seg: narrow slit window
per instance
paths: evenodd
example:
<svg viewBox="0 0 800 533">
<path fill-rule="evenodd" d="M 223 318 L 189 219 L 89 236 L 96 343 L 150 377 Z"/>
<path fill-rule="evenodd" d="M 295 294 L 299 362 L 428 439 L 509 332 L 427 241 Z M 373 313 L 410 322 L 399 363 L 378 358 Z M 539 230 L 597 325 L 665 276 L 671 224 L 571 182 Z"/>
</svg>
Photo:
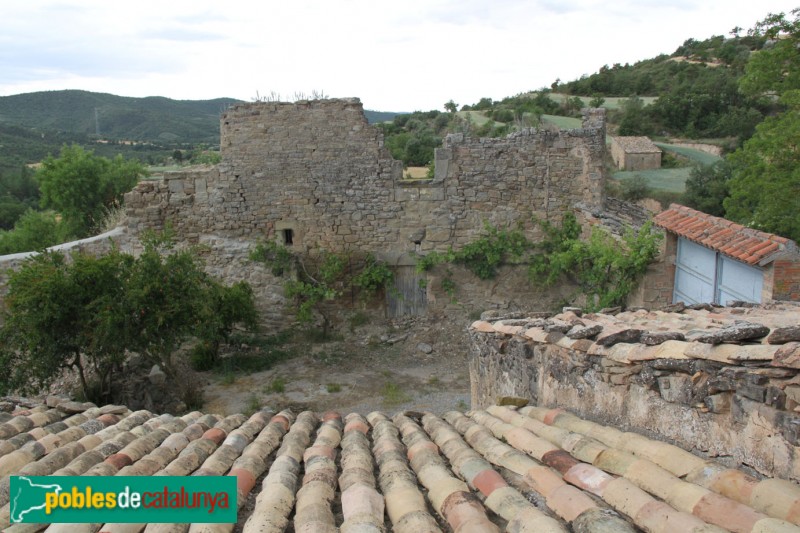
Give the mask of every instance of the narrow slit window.
<svg viewBox="0 0 800 533">
<path fill-rule="evenodd" d="M 283 235 L 284 245 L 289 246 L 293 245 L 293 230 L 291 229 L 284 229 L 283 231 Z"/>
</svg>

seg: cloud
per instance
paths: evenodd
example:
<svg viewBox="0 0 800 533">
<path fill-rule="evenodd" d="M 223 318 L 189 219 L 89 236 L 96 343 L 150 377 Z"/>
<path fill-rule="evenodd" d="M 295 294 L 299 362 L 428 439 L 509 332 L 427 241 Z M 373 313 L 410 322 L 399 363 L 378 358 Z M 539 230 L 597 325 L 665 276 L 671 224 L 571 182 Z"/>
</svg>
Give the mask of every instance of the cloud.
<svg viewBox="0 0 800 533">
<path fill-rule="evenodd" d="M 450 97 L 465 105 L 487 95 L 495 99 L 597 71 L 604 64 L 633 62 L 673 51 L 688 37 L 701 38 L 722 33 L 737 25 L 748 28 L 770 11 L 787 11 L 794 6 L 791 0 L 766 0 L 756 5 L 749 0 L 710 0 L 701 3 L 688 0 L 619 0 L 613 3 L 597 0 L 409 0 L 389 3 L 370 0 L 276 0 L 261 2 L 195 0 L 118 2 L 103 0 L 28 0 L 5 4 L 0 24 L 0 95 L 32 90 L 76 88 L 133 96 L 160 95 L 187 100 L 225 96 L 247 99 L 275 90 L 287 96 L 299 91 L 323 90 L 335 96 L 360 96 L 367 107 L 396 110 L 440 108 Z"/>
</svg>

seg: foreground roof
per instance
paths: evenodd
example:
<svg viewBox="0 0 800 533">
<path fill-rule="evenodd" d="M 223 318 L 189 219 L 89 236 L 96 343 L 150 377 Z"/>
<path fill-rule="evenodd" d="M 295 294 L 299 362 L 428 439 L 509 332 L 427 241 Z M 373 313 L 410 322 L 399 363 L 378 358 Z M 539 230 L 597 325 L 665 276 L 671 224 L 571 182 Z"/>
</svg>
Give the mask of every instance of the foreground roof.
<svg viewBox="0 0 800 533">
<path fill-rule="evenodd" d="M 260 531 L 296 531 L 345 532 L 392 531 L 420 533 L 438 531 L 474 532 L 639 531 L 800 531 L 786 520 L 800 524 L 800 486 L 778 479 L 761 480 L 667 444 L 582 419 L 556 408 L 495 406 L 466 414 L 453 411 L 440 416 L 418 413 L 350 415 L 260 411 L 248 417 L 240 414 L 225 417 L 194 412 L 181 416 L 161 415 L 114 406 L 98 407 L 50 398 L 47 405 L 4 404 L 10 412 L 0 414 L 0 527 L 9 526 L 9 475 L 227 475 L 237 477 L 239 524 L 137 524 L 51 525 L 47 531 Z M 12 525 L 7 531 L 37 531 L 48 526 Z"/>
<path fill-rule="evenodd" d="M 679 204 L 671 204 L 670 208 L 656 215 L 653 220 L 655 224 L 669 231 L 738 260 L 752 265 L 769 263 L 777 252 L 785 251 L 797 253 L 797 245 L 787 238 L 746 227 L 728 220 L 701 212 Z"/>
</svg>

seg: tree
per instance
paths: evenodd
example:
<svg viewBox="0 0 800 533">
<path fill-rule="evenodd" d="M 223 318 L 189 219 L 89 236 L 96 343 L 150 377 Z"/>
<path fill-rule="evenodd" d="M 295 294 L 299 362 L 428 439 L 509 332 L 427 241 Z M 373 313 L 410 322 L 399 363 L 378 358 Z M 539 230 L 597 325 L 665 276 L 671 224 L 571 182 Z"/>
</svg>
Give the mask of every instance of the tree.
<svg viewBox="0 0 800 533">
<path fill-rule="evenodd" d="M 685 185 L 685 191 L 682 201 L 687 206 L 715 216 L 724 217 L 726 213 L 723 202 L 729 193 L 729 182 L 731 175 L 731 167 L 724 159 L 712 165 L 697 165 L 693 167 Z"/>
<path fill-rule="evenodd" d="M 144 239 L 144 252 L 138 258 L 115 251 L 102 257 L 74 254 L 69 262 L 61 252 L 47 252 L 33 256 L 10 276 L 4 321 L 0 334 L 0 393 L 11 390 L 36 391 L 49 384 L 65 369 L 74 370 L 78 375 L 86 396 L 97 401 L 112 400 L 112 381 L 125 359 L 127 350 L 136 351 L 152 364 L 158 364 L 172 381 L 178 376 L 173 354 L 189 338 L 196 336 L 213 347 L 215 356 L 220 344 L 228 339 L 235 325 L 240 322 L 251 329 L 256 324 L 252 290 L 244 281 L 226 288 L 203 271 L 201 262 L 192 250 L 175 251 L 166 237 L 153 235 Z M 91 369 L 97 377 L 99 387 L 95 393 L 87 373 Z"/>
<path fill-rule="evenodd" d="M 729 156 L 728 160 L 732 167 L 732 177 L 729 183 L 730 195 L 724 202 L 726 217 L 744 224 L 800 241 L 800 153 L 797 149 L 800 144 L 800 91 L 794 90 L 784 94 L 780 101 L 790 108 L 780 115 L 768 118 L 756 127 L 756 133 L 738 150 Z"/>
<path fill-rule="evenodd" d="M 61 214 L 71 231 L 80 237 L 88 235 L 101 221 L 105 210 L 121 202 L 123 194 L 132 189 L 141 178 L 147 175 L 147 171 L 139 160 L 126 160 L 119 155 L 111 160 L 99 156 L 76 145 L 64 146 L 58 158 L 49 157 L 44 160 L 41 168 L 37 174 L 41 192 L 41 204 L 43 208 L 55 210 Z"/>
<path fill-rule="evenodd" d="M 107 400 L 110 394 L 112 376 L 124 358 L 125 350 L 131 339 L 124 310 L 123 288 L 132 257 L 114 252 L 100 258 L 77 254 L 70 263 L 58 252 L 38 254 L 25 262 L 20 269 L 11 275 L 6 300 L 7 311 L 0 336 L 3 342 L 0 361 L 5 372 L 0 378 L 0 390 L 36 391 L 49 384 L 65 369 L 77 371 L 85 396 L 91 397 L 87 373 L 91 367 L 99 380 L 101 398 Z"/>
<path fill-rule="evenodd" d="M 452 99 L 447 102 L 444 105 L 445 110 L 451 113 L 455 113 L 458 109 L 458 104 L 456 104 Z"/>
<path fill-rule="evenodd" d="M 15 223 L 12 231 L 0 231 L 0 254 L 7 254 L 40 250 L 59 243 L 67 242 L 75 238 L 75 234 L 71 232 L 69 227 L 61 221 L 54 211 L 36 211 L 29 208 Z"/>
<path fill-rule="evenodd" d="M 800 7 L 790 11 L 795 20 L 788 19 L 784 13 L 770 15 L 760 22 L 748 33 L 752 36 L 763 36 L 770 40 L 769 45 L 752 55 L 745 68 L 745 73 L 740 82 L 740 88 L 746 94 L 757 95 L 767 92 L 781 94 L 790 90 L 800 89 Z"/>
<path fill-rule="evenodd" d="M 605 103 L 605 99 L 602 95 L 595 93 L 589 102 L 589 106 L 593 108 L 597 108 L 601 107 Z"/>
<path fill-rule="evenodd" d="M 800 154 L 797 149 L 800 144 L 800 8 L 791 11 L 795 20 L 788 20 L 784 14 L 770 15 L 756 25 L 750 34 L 763 35 L 772 40 L 771 45 L 755 54 L 747 65 L 745 74 L 740 83 L 742 91 L 750 94 L 777 93 L 785 111 L 775 116 L 769 117 L 756 127 L 755 134 L 738 150 L 728 157 L 732 170 L 732 177 L 729 183 L 730 195 L 724 202 L 727 217 L 747 225 L 795 239 L 800 240 L 800 219 L 797 215 L 800 208 Z"/>
<path fill-rule="evenodd" d="M 648 122 L 644 108 L 644 103 L 642 99 L 635 95 L 630 97 L 622 102 L 622 114 L 619 125 L 619 135 L 627 136 L 636 135 L 644 135 L 649 133 Z"/>
</svg>

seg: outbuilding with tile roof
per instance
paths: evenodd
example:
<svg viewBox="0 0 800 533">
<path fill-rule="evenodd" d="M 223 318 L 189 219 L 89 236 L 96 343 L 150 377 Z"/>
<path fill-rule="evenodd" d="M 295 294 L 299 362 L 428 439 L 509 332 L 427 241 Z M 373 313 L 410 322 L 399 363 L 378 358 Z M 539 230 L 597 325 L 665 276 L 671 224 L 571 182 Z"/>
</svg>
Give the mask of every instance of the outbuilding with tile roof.
<svg viewBox="0 0 800 533">
<path fill-rule="evenodd" d="M 625 170 L 629 171 L 658 169 L 661 168 L 661 158 L 662 150 L 655 145 L 648 137 L 642 136 L 619 136 L 615 137 L 611 137 L 610 148 L 611 156 L 619 170 Z"/>
<path fill-rule="evenodd" d="M 671 281 L 672 303 L 725 303 L 738 300 L 755 303 L 771 300 L 800 300 L 800 254 L 796 243 L 786 238 L 754 229 L 677 204 L 672 204 L 669 209 L 657 215 L 653 222 L 666 231 L 666 278 Z"/>
</svg>

